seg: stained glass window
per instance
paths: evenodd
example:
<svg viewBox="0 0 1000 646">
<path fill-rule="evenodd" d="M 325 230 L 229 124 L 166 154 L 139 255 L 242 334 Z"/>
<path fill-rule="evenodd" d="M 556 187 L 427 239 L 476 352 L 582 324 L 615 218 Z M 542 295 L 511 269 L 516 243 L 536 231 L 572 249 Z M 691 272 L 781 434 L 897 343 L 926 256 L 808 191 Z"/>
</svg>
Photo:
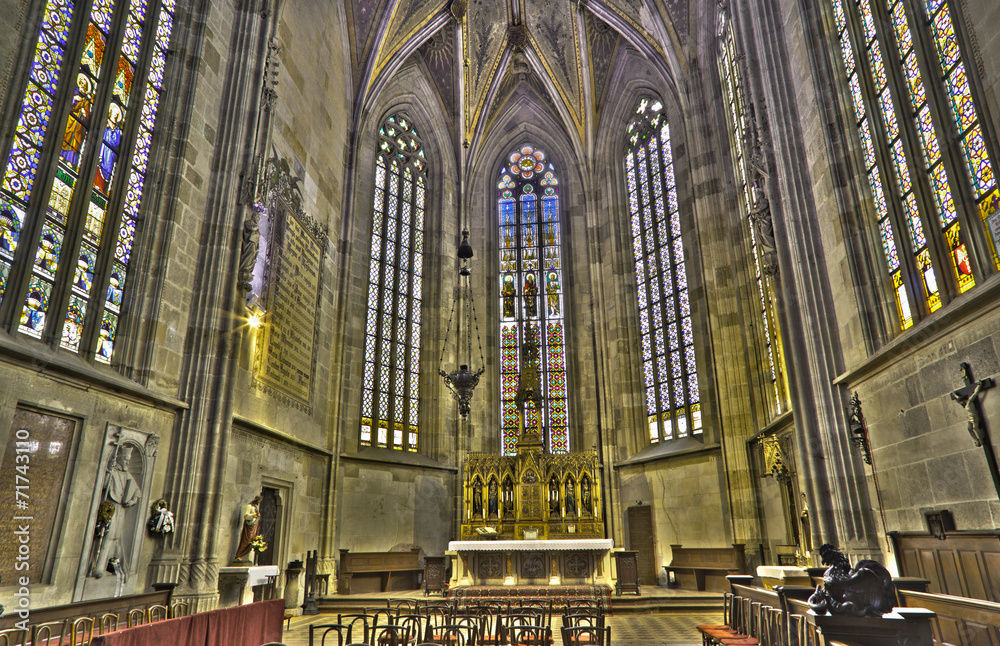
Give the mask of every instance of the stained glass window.
<svg viewBox="0 0 1000 646">
<path fill-rule="evenodd" d="M 718 64 L 724 99 L 729 138 L 733 157 L 733 167 L 737 185 L 740 210 L 746 221 L 757 296 L 759 303 L 759 317 L 755 320 L 760 330 L 759 338 L 763 353 L 766 357 L 766 376 L 769 381 L 775 416 L 784 410 L 785 394 L 779 329 L 775 314 L 774 287 L 763 268 L 760 246 L 751 217 L 752 210 L 758 197 L 755 192 L 763 189 L 751 182 L 747 145 L 750 128 L 750 115 L 744 95 L 744 87 L 738 53 L 732 25 L 727 14 L 723 10 L 719 17 L 720 52 Z"/>
<path fill-rule="evenodd" d="M 413 451 L 418 451 L 419 366 L 424 224 L 426 193 L 426 159 L 423 145 L 415 127 L 403 113 L 387 117 L 378 131 L 374 189 L 371 253 L 365 335 L 365 354 L 362 397 L 360 441 L 362 445 Z"/>
<path fill-rule="evenodd" d="M 20 308 L 18 331 L 109 364 L 114 352 L 135 229 L 147 170 L 149 146 L 161 96 L 166 51 L 173 26 L 174 0 L 97 0 L 91 5 L 63 0 L 47 1 L 13 140 L 6 162 L 0 194 L 0 297 L 5 308 Z M 81 21 L 81 43 L 67 42 L 70 26 Z M 59 87 L 70 89 L 66 108 L 53 103 Z M 38 166 L 47 151 L 54 151 L 52 166 Z M 66 56 L 77 51 L 73 65 Z"/>
<path fill-rule="evenodd" d="M 541 428 L 549 453 L 568 453 L 569 449 L 563 274 L 558 180 L 555 168 L 544 152 L 530 145 L 524 145 L 508 155 L 498 178 L 500 330 L 501 427 L 503 455 L 514 455 L 520 431 L 520 412 L 517 395 L 522 369 L 538 370 L 541 407 L 530 401 L 524 403 L 524 427 Z"/>
<path fill-rule="evenodd" d="M 640 334 L 649 436 L 651 443 L 702 433 L 701 409 L 686 268 L 669 131 L 661 102 L 654 98 L 644 98 L 639 101 L 627 130 L 624 162 L 635 263 Z"/>
<path fill-rule="evenodd" d="M 994 176 L 994 168 L 980 123 L 980 118 L 966 74 L 952 16 L 946 0 L 931 0 L 910 6 L 900 0 L 831 0 L 838 41 L 875 210 L 882 250 L 901 329 L 908 329 L 920 315 L 936 311 L 950 298 L 975 287 L 972 230 L 982 246 L 980 273 L 987 274 L 1000 267 L 995 250 L 996 233 L 986 225 L 1000 200 Z M 944 152 L 956 141 L 965 165 Z M 928 46 L 939 56 L 925 59 L 917 53 Z"/>
</svg>

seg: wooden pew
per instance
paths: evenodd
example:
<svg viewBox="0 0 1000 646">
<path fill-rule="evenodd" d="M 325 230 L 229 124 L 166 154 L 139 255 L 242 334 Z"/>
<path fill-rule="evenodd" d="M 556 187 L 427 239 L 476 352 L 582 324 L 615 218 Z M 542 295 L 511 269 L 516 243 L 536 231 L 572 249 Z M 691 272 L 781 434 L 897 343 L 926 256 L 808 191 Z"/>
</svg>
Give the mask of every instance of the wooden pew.
<svg viewBox="0 0 1000 646">
<path fill-rule="evenodd" d="M 407 552 L 361 552 L 351 553 L 346 549 L 340 549 L 340 574 L 338 580 L 338 593 L 343 594 L 413 590 L 419 589 L 418 576 L 423 570 L 419 563 L 419 549 L 413 549 Z"/>
<path fill-rule="evenodd" d="M 726 594 L 726 626 L 698 626 L 705 644 L 715 646 L 722 644 L 751 644 L 762 646 L 827 646 L 831 644 L 845 644 L 851 646 L 932 646 L 932 628 L 936 613 L 925 608 L 898 608 L 882 618 L 860 617 L 845 615 L 816 614 L 810 611 L 807 600 L 814 590 L 807 586 L 778 586 L 773 590 L 751 586 L 752 576 L 729 576 L 732 592 Z M 979 642 L 968 642 L 969 646 L 996 642 Z"/>
<path fill-rule="evenodd" d="M 730 591 L 730 584 L 726 579 L 726 575 L 741 575 L 746 573 L 746 563 L 743 544 L 735 544 L 729 548 L 685 548 L 680 545 L 671 545 L 672 557 L 670 565 L 665 566 L 668 573 L 673 572 L 679 587 L 720 592 Z"/>
<path fill-rule="evenodd" d="M 957 646 L 972 646 L 980 644 L 1000 644 L 1000 603 L 947 595 L 905 590 L 897 590 L 897 597 L 902 606 L 913 608 L 926 608 L 938 614 L 932 625 L 935 642 L 939 644 L 953 644 Z"/>
</svg>

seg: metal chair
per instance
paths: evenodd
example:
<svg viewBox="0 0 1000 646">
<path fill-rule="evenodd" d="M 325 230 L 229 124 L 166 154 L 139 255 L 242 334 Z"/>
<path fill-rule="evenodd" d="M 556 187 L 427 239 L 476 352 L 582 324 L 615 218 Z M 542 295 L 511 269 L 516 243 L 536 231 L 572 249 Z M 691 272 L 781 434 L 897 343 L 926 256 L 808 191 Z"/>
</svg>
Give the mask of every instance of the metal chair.
<svg viewBox="0 0 1000 646">
<path fill-rule="evenodd" d="M 372 644 L 379 646 L 408 646 L 411 636 L 410 630 L 407 626 L 389 625 L 376 625 L 373 630 L 373 637 Z"/>
<path fill-rule="evenodd" d="M 323 631 L 319 636 L 320 640 L 317 646 L 327 646 L 327 637 L 331 632 L 336 634 L 336 646 L 343 646 L 350 641 L 350 634 L 351 630 L 350 626 L 340 623 L 334 624 L 311 624 L 309 627 L 309 646 L 315 646 L 315 636 L 318 631 Z M 329 642 L 333 645 L 333 639 Z"/>
<path fill-rule="evenodd" d="M 171 604 L 170 613 L 170 617 L 175 618 L 188 615 L 190 611 L 190 606 L 189 602 L 182 601 Z"/>
<path fill-rule="evenodd" d="M 167 619 L 169 615 L 169 610 L 166 605 L 154 604 L 148 607 L 146 616 L 149 623 L 160 621 Z"/>
<path fill-rule="evenodd" d="M 514 646 L 551 646 L 552 638 L 551 628 L 547 626 L 533 625 L 514 625 L 506 627 L 506 635 L 505 642 Z"/>
<path fill-rule="evenodd" d="M 437 641 L 447 646 L 477 646 L 477 626 L 470 624 L 452 624 L 443 627 Z"/>
<path fill-rule="evenodd" d="M 593 626 L 587 626 L 565 627 L 561 628 L 563 646 L 610 646 L 611 642 L 611 630 L 610 626 L 600 628 Z"/>
<path fill-rule="evenodd" d="M 337 624 L 347 625 L 348 631 L 346 638 L 348 642 L 355 642 L 356 633 L 359 627 L 361 628 L 360 642 L 368 643 L 370 640 L 370 632 L 375 620 L 374 616 L 364 613 L 357 614 L 338 614 L 337 619 Z"/>
<path fill-rule="evenodd" d="M 70 634 L 70 646 L 88 646 L 93 637 L 95 621 L 94 617 L 87 616 L 85 617 L 78 617 L 72 620 L 70 624 L 71 631 Z"/>
<path fill-rule="evenodd" d="M 4 630 L 0 631 L 0 646 L 20 646 L 28 644 L 28 631 L 24 629 L 13 628 L 9 628 Z"/>
<path fill-rule="evenodd" d="M 31 644 L 40 644 L 44 643 L 47 646 L 62 646 L 64 637 L 69 620 L 65 619 L 60 621 L 52 621 L 39 624 L 32 627 L 31 632 Z"/>
<path fill-rule="evenodd" d="M 127 625 L 129 628 L 147 623 L 147 617 L 146 610 L 142 608 L 134 608 L 129 610 Z"/>
<path fill-rule="evenodd" d="M 97 624 L 99 634 L 102 635 L 112 632 L 117 631 L 120 619 L 119 615 L 117 613 L 109 612 L 101 615 Z"/>
</svg>

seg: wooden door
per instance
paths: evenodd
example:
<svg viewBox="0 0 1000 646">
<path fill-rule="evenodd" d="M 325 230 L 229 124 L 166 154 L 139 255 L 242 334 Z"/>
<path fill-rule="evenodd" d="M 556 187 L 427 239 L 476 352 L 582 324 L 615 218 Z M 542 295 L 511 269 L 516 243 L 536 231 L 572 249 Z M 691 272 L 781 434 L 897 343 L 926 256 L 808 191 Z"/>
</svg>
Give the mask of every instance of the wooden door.
<svg viewBox="0 0 1000 646">
<path fill-rule="evenodd" d="M 640 585 L 657 585 L 657 568 L 655 560 L 654 539 L 654 533 L 652 519 L 652 507 L 647 505 L 629 507 L 627 511 L 628 525 L 628 549 L 637 552 L 638 577 Z"/>
<path fill-rule="evenodd" d="M 281 502 L 278 490 L 270 487 L 263 487 L 261 494 L 259 535 L 266 541 L 267 548 L 257 555 L 257 565 L 273 565 L 277 564 L 278 547 L 277 543 L 280 537 L 280 520 Z"/>
</svg>

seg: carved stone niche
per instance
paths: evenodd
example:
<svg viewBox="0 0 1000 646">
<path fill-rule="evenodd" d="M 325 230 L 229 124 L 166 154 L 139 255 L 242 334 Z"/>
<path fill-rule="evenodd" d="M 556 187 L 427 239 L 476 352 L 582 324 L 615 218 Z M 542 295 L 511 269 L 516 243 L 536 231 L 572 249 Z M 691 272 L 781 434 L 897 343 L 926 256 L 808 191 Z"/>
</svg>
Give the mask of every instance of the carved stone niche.
<svg viewBox="0 0 1000 646">
<path fill-rule="evenodd" d="M 98 462 L 99 466 L 92 496 L 73 600 L 79 601 L 135 594 L 137 590 L 137 577 L 146 519 L 151 501 L 150 489 L 159 442 L 159 435 L 108 423 Z"/>
</svg>

